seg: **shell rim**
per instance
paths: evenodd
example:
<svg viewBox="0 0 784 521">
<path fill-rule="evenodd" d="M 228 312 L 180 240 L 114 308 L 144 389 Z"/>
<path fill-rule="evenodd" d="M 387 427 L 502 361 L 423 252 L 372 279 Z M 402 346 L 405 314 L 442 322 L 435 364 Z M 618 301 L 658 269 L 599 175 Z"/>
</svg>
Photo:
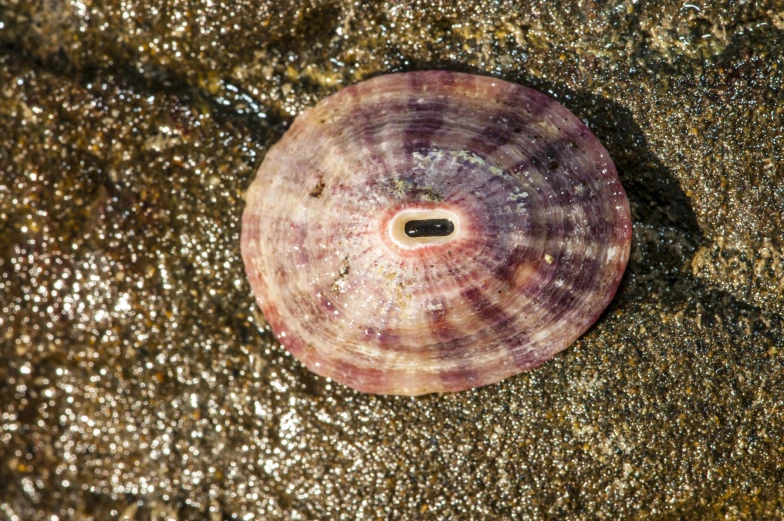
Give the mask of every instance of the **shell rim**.
<svg viewBox="0 0 784 521">
<path fill-rule="evenodd" d="M 275 144 L 268 149 L 246 191 L 246 206 L 243 212 L 241 230 L 242 255 L 244 267 L 256 301 L 278 342 L 310 371 L 320 376 L 360 392 L 382 395 L 418 396 L 433 393 L 458 392 L 496 384 L 511 377 L 539 366 L 567 349 L 594 327 L 614 299 L 624 277 L 631 250 L 632 228 L 631 212 L 626 191 L 620 182 L 616 167 L 607 150 L 587 125 L 557 100 L 535 89 L 491 76 L 433 69 L 383 74 L 355 83 L 325 97 L 296 116 L 292 124 Z M 591 139 L 606 155 L 620 191 L 623 208 L 624 235 L 618 245 L 623 245 L 623 250 L 616 265 L 619 273 L 607 287 L 604 300 L 598 312 L 584 321 L 589 324 L 571 337 L 561 349 L 548 356 L 525 365 L 510 365 L 507 371 L 500 371 L 481 381 L 468 381 L 447 385 L 442 381 L 415 389 L 398 389 L 394 392 L 364 385 L 360 378 L 344 377 L 338 378 L 322 365 L 312 359 L 315 348 L 309 346 L 301 339 L 286 334 L 286 327 L 274 303 L 268 300 L 269 289 L 260 272 L 251 260 L 251 252 L 244 247 L 252 216 L 249 210 L 249 196 L 254 189 L 258 190 L 259 181 L 266 157 L 273 149 L 282 148 L 286 135 L 298 124 L 304 124 L 307 114 L 326 99 L 355 91 L 357 85 L 385 81 L 392 76 L 411 76 L 416 75 L 449 75 L 457 78 L 468 77 L 509 84 L 521 89 L 532 98 L 544 98 L 547 103 L 555 103 L 572 115 L 580 130 L 588 135 Z"/>
</svg>

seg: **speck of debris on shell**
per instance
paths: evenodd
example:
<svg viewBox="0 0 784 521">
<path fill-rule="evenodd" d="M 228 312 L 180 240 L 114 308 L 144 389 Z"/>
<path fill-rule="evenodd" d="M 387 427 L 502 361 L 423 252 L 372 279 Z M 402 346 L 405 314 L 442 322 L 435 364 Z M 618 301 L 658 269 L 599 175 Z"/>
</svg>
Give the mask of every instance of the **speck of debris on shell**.
<svg viewBox="0 0 784 521">
<path fill-rule="evenodd" d="M 297 1 L 67 0 L 60 2 L 3 2 L 0 11 L 0 386 L 0 517 L 13 520 L 428 519 L 775 519 L 781 515 L 784 420 L 784 259 L 783 86 L 784 18 L 772 2 L 595 2 L 556 0 L 357 3 L 337 0 Z M 343 86 L 381 73 L 437 67 L 493 75 L 551 94 L 588 124 L 609 151 L 628 193 L 635 225 L 630 265 L 617 301 L 576 346 L 537 370 L 479 391 L 418 399 L 363 397 L 308 374 L 273 341 L 252 301 L 239 258 L 239 224 L 243 193 L 261 157 L 296 114 Z"/>
</svg>

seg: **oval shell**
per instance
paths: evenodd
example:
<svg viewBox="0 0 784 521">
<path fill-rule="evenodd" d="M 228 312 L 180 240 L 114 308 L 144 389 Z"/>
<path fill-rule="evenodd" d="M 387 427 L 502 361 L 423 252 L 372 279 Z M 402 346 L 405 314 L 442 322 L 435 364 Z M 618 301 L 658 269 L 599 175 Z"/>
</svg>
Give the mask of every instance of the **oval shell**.
<svg viewBox="0 0 784 521">
<path fill-rule="evenodd" d="M 583 123 L 554 99 L 529 88 L 488 77 L 440 71 L 424 71 L 380 76 L 343 89 L 301 114 L 267 155 L 247 193 L 242 226 L 242 254 L 249 280 L 261 310 L 282 345 L 314 372 L 363 392 L 407 395 L 464 390 L 496 382 L 536 366 L 568 347 L 595 322 L 614 296 L 628 260 L 631 235 L 629 204 L 607 151 Z"/>
</svg>

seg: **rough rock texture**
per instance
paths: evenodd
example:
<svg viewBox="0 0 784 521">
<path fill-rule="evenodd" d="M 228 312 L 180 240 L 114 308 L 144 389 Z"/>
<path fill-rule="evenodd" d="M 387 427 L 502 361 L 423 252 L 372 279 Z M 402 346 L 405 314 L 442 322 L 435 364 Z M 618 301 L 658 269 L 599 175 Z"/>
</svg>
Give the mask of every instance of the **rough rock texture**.
<svg viewBox="0 0 784 521">
<path fill-rule="evenodd" d="M 579 1 L 391 3 L 153 0 L 0 0 L 0 420 L 0 515 L 5 519 L 658 519 L 781 519 L 784 511 L 784 87 L 784 2 Z M 255 306 L 238 255 L 243 193 L 264 153 L 298 112 L 342 86 L 385 72 L 435 68 L 490 74 L 547 92 L 584 120 L 608 148 L 629 196 L 635 230 L 628 273 L 610 310 L 577 344 L 536 370 L 476 391 L 420 398 L 381 398 L 356 393 L 311 374 L 275 344 Z"/>
</svg>

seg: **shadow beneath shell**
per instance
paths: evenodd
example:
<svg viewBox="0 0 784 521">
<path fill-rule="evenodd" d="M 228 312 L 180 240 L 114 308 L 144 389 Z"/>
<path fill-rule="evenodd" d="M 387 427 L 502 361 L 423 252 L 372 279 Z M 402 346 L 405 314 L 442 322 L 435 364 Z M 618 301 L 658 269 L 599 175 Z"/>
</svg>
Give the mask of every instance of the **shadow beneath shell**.
<svg viewBox="0 0 784 521">
<path fill-rule="evenodd" d="M 651 150 L 643 133 L 630 111 L 616 103 L 588 93 L 577 92 L 544 82 L 529 85 L 551 94 L 587 124 L 610 153 L 629 200 L 633 225 L 633 236 L 630 260 L 616 298 L 609 310 L 626 301 L 653 295 L 668 301 L 681 300 L 685 293 L 692 291 L 691 262 L 696 251 L 703 243 L 704 237 L 690 203 L 676 178 Z"/>
</svg>

